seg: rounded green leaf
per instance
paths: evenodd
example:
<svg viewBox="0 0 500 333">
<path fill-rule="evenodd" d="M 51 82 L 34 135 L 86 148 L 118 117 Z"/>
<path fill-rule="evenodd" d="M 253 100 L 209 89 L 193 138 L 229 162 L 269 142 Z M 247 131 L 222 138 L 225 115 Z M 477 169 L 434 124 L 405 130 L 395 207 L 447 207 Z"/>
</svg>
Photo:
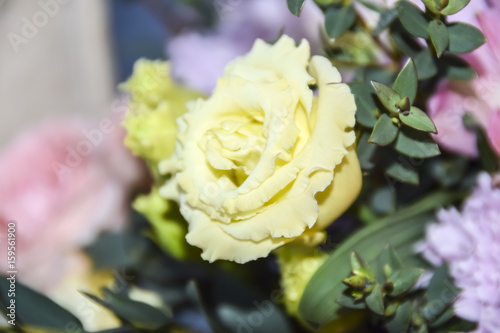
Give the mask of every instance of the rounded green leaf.
<svg viewBox="0 0 500 333">
<path fill-rule="evenodd" d="M 385 311 L 384 307 L 383 296 L 382 288 L 380 284 L 376 284 L 372 292 L 366 297 L 365 302 L 368 308 L 373 312 L 379 315 L 383 316 Z"/>
<path fill-rule="evenodd" d="M 427 29 L 428 25 L 428 21 L 418 7 L 407 1 L 399 1 L 396 6 L 400 20 L 403 25 L 412 35 L 426 39 L 429 37 Z"/>
<path fill-rule="evenodd" d="M 296 16 L 299 16 L 302 9 L 304 5 L 305 1 L 306 0 L 287 0 L 287 5 L 290 12 Z"/>
<path fill-rule="evenodd" d="M 65 331 L 70 327 L 76 331 L 83 331 L 83 327 L 79 319 L 71 313 L 47 297 L 15 280 L 15 298 L 9 297 L 9 292 L 12 281 L 3 276 L 0 280 L 0 302 L 3 306 L 1 311 L 5 316 L 11 312 L 7 307 L 11 305 L 12 300 L 15 300 L 15 308 L 16 324 L 21 324 L 25 326 L 38 328 L 40 331 L 45 330 L 50 332 Z"/>
<path fill-rule="evenodd" d="M 407 156 L 417 158 L 428 158 L 440 155 L 440 151 L 437 145 L 427 133 L 415 130 L 408 127 L 403 127 L 400 132 L 395 142 L 395 150 Z"/>
<path fill-rule="evenodd" d="M 389 292 L 391 296 L 398 296 L 404 293 L 414 286 L 418 280 L 424 272 L 424 270 L 419 268 L 403 268 L 396 271 L 389 277 L 389 281 L 393 281 L 393 289 Z"/>
<path fill-rule="evenodd" d="M 424 3 L 427 9 L 436 14 L 439 14 L 441 9 L 441 1 L 443 0 L 422 0 Z"/>
<path fill-rule="evenodd" d="M 379 99 L 386 108 L 390 111 L 394 113 L 399 112 L 398 107 L 401 97 L 397 91 L 386 85 L 382 83 L 375 81 L 371 81 L 371 83 L 374 88 L 377 95 Z"/>
<path fill-rule="evenodd" d="M 409 112 L 400 114 L 400 119 L 404 124 L 413 128 L 417 130 L 426 132 L 437 133 L 437 130 L 433 122 L 425 112 L 416 107 L 412 106 Z"/>
<path fill-rule="evenodd" d="M 389 144 L 393 142 L 396 137 L 398 133 L 398 128 L 394 124 L 391 119 L 387 114 L 382 114 L 377 121 L 373 130 L 372 134 L 369 139 L 369 142 L 374 143 L 380 146 L 384 146 Z"/>
<path fill-rule="evenodd" d="M 397 161 L 393 161 L 387 168 L 385 171 L 387 175 L 401 182 L 406 183 L 413 185 L 419 185 L 419 177 L 418 173 L 415 168 L 408 164 L 402 164 Z"/>
<path fill-rule="evenodd" d="M 413 103 L 415 99 L 417 93 L 418 81 L 417 71 L 414 63 L 412 59 L 409 59 L 397 77 L 395 82 L 393 86 L 394 90 L 398 92 L 401 97 L 409 97 L 411 103 Z"/>
<path fill-rule="evenodd" d="M 369 128 L 373 128 L 377 120 L 375 116 L 377 108 L 374 100 L 373 89 L 370 85 L 363 83 L 358 82 L 354 83 L 350 83 L 349 86 L 353 95 L 354 95 L 357 109 L 356 112 L 356 120 L 362 125 Z"/>
<path fill-rule="evenodd" d="M 453 55 L 446 55 L 441 58 L 441 63 L 443 67 L 445 76 L 450 79 L 459 80 L 469 80 L 473 79 L 477 77 L 477 73 L 471 65 L 461 58 Z"/>
<path fill-rule="evenodd" d="M 448 5 L 440 12 L 444 15 L 451 15 L 456 13 L 463 9 L 470 1 L 471 0 L 449 0 Z"/>
<path fill-rule="evenodd" d="M 448 47 L 449 43 L 448 29 L 446 27 L 444 23 L 439 20 L 432 20 L 429 25 L 429 33 L 433 45 L 436 50 L 437 56 L 440 57 Z"/>
<path fill-rule="evenodd" d="M 449 51 L 453 53 L 467 53 L 472 51 L 483 45 L 486 41 L 485 37 L 480 30 L 471 25 L 463 23 L 456 23 L 448 26 L 449 40 Z"/>
<path fill-rule="evenodd" d="M 421 80 L 429 79 L 438 73 L 438 68 L 434 57 L 430 50 L 426 48 L 419 52 L 413 57 L 417 70 L 418 78 Z"/>
<path fill-rule="evenodd" d="M 325 29 L 327 33 L 330 38 L 336 38 L 343 34 L 354 22 L 356 18 L 356 13 L 354 8 L 352 4 L 340 7 L 335 6 L 329 7 L 325 14 Z"/>
</svg>

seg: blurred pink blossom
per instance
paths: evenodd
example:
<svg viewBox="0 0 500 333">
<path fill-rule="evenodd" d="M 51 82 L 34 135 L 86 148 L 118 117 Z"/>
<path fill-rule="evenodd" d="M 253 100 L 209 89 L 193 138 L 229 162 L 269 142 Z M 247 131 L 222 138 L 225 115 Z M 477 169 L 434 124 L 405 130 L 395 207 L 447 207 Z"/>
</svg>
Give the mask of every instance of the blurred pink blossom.
<svg viewBox="0 0 500 333">
<path fill-rule="evenodd" d="M 481 173 L 478 178 L 478 185 L 472 194 L 464 203 L 460 211 L 455 208 L 441 209 L 437 214 L 438 223 L 428 225 L 425 243 L 421 244 L 419 249 L 427 260 L 437 266 L 447 262 L 450 269 L 450 273 L 456 285 L 463 290 L 454 305 L 457 315 L 465 319 L 480 323 L 476 332 L 500 332 L 500 269 L 500 188 L 496 187 L 491 177 L 486 173 Z"/>
<path fill-rule="evenodd" d="M 476 70 L 479 77 L 469 82 L 446 81 L 442 83 L 433 97 L 428 101 L 428 111 L 438 130 L 435 139 L 443 148 L 475 158 L 478 154 L 475 134 L 469 131 L 463 126 L 462 120 L 463 114 L 470 113 L 487 130 L 489 138 L 494 139 L 498 137 L 499 127 L 495 117 L 500 108 L 500 36 L 498 32 L 500 28 L 500 6 L 487 8 L 488 4 L 486 1 L 473 1 L 461 12 L 453 16 L 453 20 L 461 20 L 474 25 L 483 31 L 488 41 L 485 45 L 470 53 L 463 56 Z M 493 140 L 491 145 L 495 146 Z"/>
<path fill-rule="evenodd" d="M 290 13 L 284 0 L 241 0 L 239 1 L 221 1 L 215 2 L 220 21 L 211 32 L 204 34 L 192 31 L 185 32 L 171 40 L 168 45 L 167 52 L 172 64 L 172 75 L 180 82 L 192 88 L 209 95 L 215 87 L 218 79 L 222 74 L 227 63 L 250 50 L 255 40 L 259 38 L 269 41 L 277 39 L 281 32 L 299 41 L 303 38 L 307 39 L 311 45 L 312 52 L 316 54 L 321 52 L 321 43 L 320 28 L 323 24 L 324 20 L 323 14 L 313 1 L 306 1 L 299 18 Z"/>
<path fill-rule="evenodd" d="M 6 250 L 7 226 L 12 220 L 16 225 L 16 268 L 19 280 L 42 292 L 56 286 L 65 273 L 67 261 L 69 254 L 93 241 L 100 231 L 117 231 L 124 227 L 129 197 L 142 172 L 141 166 L 126 149 L 122 143 L 124 134 L 120 126 L 109 119 L 103 119 L 100 124 L 95 125 L 78 120 L 63 120 L 51 121 L 32 128 L 17 137 L 0 155 L 0 231 L 2 248 L 1 253 L 0 268 L 3 272 L 13 270 L 7 266 Z"/>
</svg>

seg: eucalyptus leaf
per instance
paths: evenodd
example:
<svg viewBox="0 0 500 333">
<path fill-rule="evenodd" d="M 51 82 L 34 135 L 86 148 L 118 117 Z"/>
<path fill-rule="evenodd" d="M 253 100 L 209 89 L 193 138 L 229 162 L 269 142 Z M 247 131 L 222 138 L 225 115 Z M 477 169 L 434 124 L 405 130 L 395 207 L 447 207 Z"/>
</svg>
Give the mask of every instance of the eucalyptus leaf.
<svg viewBox="0 0 500 333">
<path fill-rule="evenodd" d="M 427 9 L 429 9 L 431 12 L 436 14 L 440 14 L 441 8 L 441 1 L 444 1 L 442 0 L 422 0 L 424 3 Z"/>
<path fill-rule="evenodd" d="M 444 69 L 444 74 L 447 78 L 455 80 L 471 80 L 477 77 L 477 74 L 473 67 L 469 65 L 466 61 L 459 57 L 452 55 L 446 55 L 441 58 L 441 63 Z"/>
<path fill-rule="evenodd" d="M 415 268 L 403 268 L 394 272 L 388 279 L 393 282 L 393 289 L 389 292 L 391 296 L 398 296 L 406 292 L 415 285 L 418 280 L 424 272 L 424 270 L 419 268 Z"/>
<path fill-rule="evenodd" d="M 356 12 L 352 3 L 344 6 L 339 7 L 337 6 L 333 6 L 328 9 L 325 14 L 325 30 L 330 38 L 336 38 L 343 34 L 353 24 L 356 18 Z"/>
<path fill-rule="evenodd" d="M 437 133 L 437 130 L 433 122 L 428 115 L 417 107 L 412 106 L 409 112 L 400 114 L 400 119 L 404 124 L 413 128 L 417 130 L 426 132 Z"/>
<path fill-rule="evenodd" d="M 365 301 L 368 308 L 375 313 L 379 315 L 383 316 L 385 311 L 384 304 L 384 298 L 381 285 L 380 284 L 376 284 L 372 292 L 366 297 Z"/>
<path fill-rule="evenodd" d="M 105 299 L 101 299 L 93 295 L 86 293 L 82 293 L 97 303 L 111 310 L 116 315 L 125 322 L 133 324 L 136 327 L 154 329 L 164 327 L 171 322 L 171 318 L 160 310 L 145 303 L 135 301 L 109 291 L 105 291 L 106 297 Z"/>
<path fill-rule="evenodd" d="M 459 295 L 459 290 L 452 282 L 446 265 L 443 265 L 435 270 L 434 274 L 429 283 L 426 295 L 426 303 L 423 309 L 423 315 L 427 320 L 432 322 L 434 318 L 437 318 Z"/>
<path fill-rule="evenodd" d="M 429 25 L 429 34 L 433 45 L 436 51 L 438 58 L 441 56 L 448 47 L 449 43 L 449 39 L 448 30 L 446 26 L 442 21 L 438 20 L 432 20 Z"/>
<path fill-rule="evenodd" d="M 356 300 L 352 297 L 349 295 L 345 293 L 349 292 L 346 289 L 346 292 L 341 293 L 341 294 L 336 300 L 336 301 L 340 306 L 345 307 L 351 309 L 364 309 L 366 308 L 366 304 L 361 300 Z"/>
<path fill-rule="evenodd" d="M 420 9 L 408 1 L 403 0 L 396 3 L 396 8 L 401 22 L 408 32 L 415 36 L 427 39 L 429 36 L 427 29 L 428 25 L 428 22 L 424 15 L 420 10 Z"/>
<path fill-rule="evenodd" d="M 454 310 L 452 306 L 448 306 L 445 311 L 444 311 L 431 322 L 430 326 L 431 328 L 438 327 L 444 324 L 450 320 L 455 314 Z"/>
<path fill-rule="evenodd" d="M 402 98 L 397 91 L 385 84 L 375 81 L 371 81 L 371 83 L 374 88 L 377 95 L 379 99 L 382 103 L 389 111 L 397 113 L 398 111 L 398 104 Z"/>
<path fill-rule="evenodd" d="M 499 170 L 499 162 L 498 157 L 495 152 L 491 145 L 486 133 L 481 127 L 476 130 L 477 140 L 477 145 L 479 153 L 481 163 L 484 169 L 489 172 L 493 173 Z"/>
<path fill-rule="evenodd" d="M 415 65 L 417 69 L 418 78 L 421 80 L 429 79 L 438 73 L 438 68 L 434 57 L 429 49 L 424 49 L 417 53 L 413 58 Z"/>
<path fill-rule="evenodd" d="M 288 8 L 293 15 L 298 16 L 299 16 L 302 9 L 305 3 L 305 0 L 287 0 L 287 4 Z"/>
<path fill-rule="evenodd" d="M 395 333 L 408 332 L 408 327 L 410 323 L 411 315 L 411 305 L 409 301 L 405 301 L 399 305 L 397 309 L 395 314 L 390 317 L 387 321 L 385 326 L 389 333 Z"/>
<path fill-rule="evenodd" d="M 361 168 L 364 170 L 368 170 L 372 169 L 375 165 L 375 160 L 377 148 L 378 146 L 369 142 L 370 133 L 364 131 L 358 141 L 357 148 L 357 153 Z"/>
<path fill-rule="evenodd" d="M 339 62 L 348 64 L 365 66 L 370 65 L 375 65 L 379 62 L 375 51 L 377 48 L 376 44 L 372 36 L 365 31 L 358 29 L 354 31 L 348 30 L 337 38 L 335 39 L 331 49 L 327 50 L 330 57 Z"/>
<path fill-rule="evenodd" d="M 380 146 L 384 146 L 392 143 L 395 139 L 398 133 L 398 128 L 394 124 L 391 119 L 387 114 L 382 114 L 377 121 L 373 130 L 372 134 L 369 139 L 369 142 L 374 143 Z"/>
<path fill-rule="evenodd" d="M 226 332 L 251 331 L 255 333 L 278 332 L 290 332 L 292 329 L 288 318 L 278 304 L 278 300 L 272 295 L 264 295 L 245 281 L 228 274 L 221 273 L 211 279 L 202 281 L 191 281 L 187 287 L 189 292 L 193 299 L 199 306 L 214 332 Z M 256 317 L 260 325 L 252 325 Z"/>
<path fill-rule="evenodd" d="M 15 314 L 16 324 L 32 328 L 36 328 L 41 331 L 62 332 L 66 332 L 69 326 L 76 331 L 84 331 L 81 321 L 71 313 L 54 302 L 45 296 L 15 280 L 15 298 L 9 297 L 10 282 L 5 276 L 0 279 L 0 292 L 1 312 L 5 315 L 9 314 L 11 310 L 6 307 L 12 307 L 11 300 L 14 300 Z"/>
<path fill-rule="evenodd" d="M 415 130 L 408 127 L 405 127 L 400 130 L 394 146 L 397 151 L 407 156 L 418 158 L 428 158 L 440 155 L 440 151 L 437 145 L 427 133 Z"/>
<path fill-rule="evenodd" d="M 463 23 L 455 23 L 448 26 L 449 40 L 449 51 L 453 53 L 457 53 L 461 54 L 470 52 L 476 49 L 485 43 L 486 39 L 480 30 L 471 25 Z"/>
<path fill-rule="evenodd" d="M 401 97 L 409 97 L 410 103 L 414 103 L 417 92 L 418 82 L 418 78 L 416 68 L 414 63 L 412 59 L 409 59 L 397 77 L 393 86 L 393 89 L 398 92 Z"/>
<path fill-rule="evenodd" d="M 413 185 L 419 185 L 419 177 L 418 173 L 415 168 L 410 165 L 409 166 L 409 162 L 405 163 L 404 164 L 398 161 L 394 160 L 393 162 L 389 164 L 385 171 L 387 175 L 401 182 L 406 183 Z"/>
<path fill-rule="evenodd" d="M 398 270 L 402 268 L 402 264 L 400 259 L 393 247 L 389 244 L 387 244 L 382 251 L 378 259 L 377 281 L 381 284 L 385 282 L 388 277 L 384 271 L 384 267 L 388 267 L 392 271 Z"/>
<path fill-rule="evenodd" d="M 403 209 L 361 229 L 348 238 L 330 254 L 324 263 L 311 278 L 306 286 L 299 305 L 299 313 L 303 319 L 314 325 L 323 325 L 329 323 L 338 318 L 339 312 L 343 307 L 336 301 L 346 288 L 342 281 L 350 272 L 350 255 L 353 250 L 360 254 L 369 263 L 375 263 L 386 243 L 390 243 L 398 253 L 402 261 L 409 266 L 421 263 L 421 259 L 414 253 L 414 243 L 423 237 L 426 221 L 434 216 L 426 212 L 446 205 L 458 197 L 463 197 L 463 193 L 454 193 L 434 192 L 433 194 L 409 207 Z"/>
<path fill-rule="evenodd" d="M 382 12 L 378 23 L 374 30 L 372 32 L 373 36 L 377 36 L 391 24 L 398 16 L 397 10 L 392 8 L 391 9 L 387 9 Z"/>
<path fill-rule="evenodd" d="M 448 4 L 445 8 L 441 10 L 441 14 L 446 15 L 451 15 L 456 13 L 463 9 L 470 1 L 471 0 L 449 0 Z"/>
<path fill-rule="evenodd" d="M 376 118 L 375 115 L 377 110 L 377 106 L 374 99 L 374 93 L 373 89 L 370 85 L 363 83 L 356 82 L 358 83 L 350 83 L 349 86 L 353 95 L 355 99 L 357 109 L 356 112 L 356 120 L 362 125 L 369 128 L 373 128 L 376 122 Z"/>
<path fill-rule="evenodd" d="M 371 198 L 370 203 L 373 210 L 379 213 L 385 213 L 394 212 L 396 207 L 396 202 L 395 191 L 387 186 L 382 186 L 375 190 Z"/>
</svg>

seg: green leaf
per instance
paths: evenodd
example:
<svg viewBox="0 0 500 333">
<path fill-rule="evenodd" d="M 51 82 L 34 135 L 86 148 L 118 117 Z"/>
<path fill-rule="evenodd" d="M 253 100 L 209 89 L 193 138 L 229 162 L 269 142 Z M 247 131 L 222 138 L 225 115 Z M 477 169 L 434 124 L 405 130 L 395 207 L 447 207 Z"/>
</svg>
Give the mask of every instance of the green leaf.
<svg viewBox="0 0 500 333">
<path fill-rule="evenodd" d="M 385 311 L 384 306 L 382 288 L 380 284 L 376 284 L 372 292 L 366 297 L 365 302 L 368 308 L 373 312 L 381 316 L 383 316 Z"/>
<path fill-rule="evenodd" d="M 382 83 L 375 81 L 371 81 L 371 83 L 374 88 L 377 95 L 379 99 L 386 108 L 390 111 L 395 113 L 399 112 L 398 108 L 398 104 L 402 98 L 399 93 L 390 87 Z"/>
<path fill-rule="evenodd" d="M 489 172 L 493 173 L 499 170 L 499 166 L 498 157 L 495 152 L 491 145 L 486 133 L 481 127 L 476 130 L 477 140 L 477 145 L 479 153 L 481 163 L 484 169 Z"/>
<path fill-rule="evenodd" d="M 395 150 L 407 156 L 418 158 L 428 158 L 440 155 L 440 151 L 436 143 L 431 138 L 428 133 L 422 132 L 407 127 L 403 127 L 400 131 L 395 143 Z"/>
<path fill-rule="evenodd" d="M 342 281 L 350 272 L 350 255 L 353 250 L 360 254 L 369 264 L 375 264 L 385 244 L 390 243 L 398 253 L 402 262 L 409 266 L 420 265 L 421 259 L 414 253 L 414 243 L 423 237 L 425 228 L 425 222 L 434 217 L 433 213 L 425 214 L 438 207 L 446 206 L 453 200 L 463 197 L 464 193 L 450 192 L 434 192 L 432 195 L 410 206 L 373 223 L 361 229 L 345 240 L 330 254 L 324 263 L 311 278 L 305 289 L 299 305 L 299 313 L 303 319 L 316 325 L 324 325 L 340 317 L 338 311 L 343 309 L 336 301 L 346 288 Z"/>
<path fill-rule="evenodd" d="M 416 68 L 414 63 L 412 59 L 409 59 L 397 77 L 393 86 L 393 89 L 398 92 L 401 97 L 409 97 L 410 103 L 414 103 L 417 92 L 418 82 L 418 78 Z"/>
<path fill-rule="evenodd" d="M 302 9 L 305 3 L 305 0 L 287 0 L 287 4 L 288 8 L 293 15 L 298 16 L 299 16 Z"/>
<path fill-rule="evenodd" d="M 445 24 L 439 20 L 432 20 L 429 25 L 429 34 L 431 38 L 432 43 L 436 51 L 438 58 L 442 55 L 447 48 L 448 48 L 449 42 L 448 30 Z"/>
<path fill-rule="evenodd" d="M 396 207 L 396 201 L 395 192 L 390 187 L 383 186 L 376 189 L 373 194 L 370 201 L 370 205 L 375 212 L 381 213 L 385 213 L 394 212 Z"/>
<path fill-rule="evenodd" d="M 125 322 L 130 323 L 137 327 L 144 328 L 157 329 L 165 326 L 171 322 L 171 319 L 164 313 L 160 310 L 145 303 L 139 302 L 129 299 L 105 289 L 106 299 L 101 299 L 93 295 L 86 293 L 82 293 L 97 303 L 109 309 L 121 319 Z"/>
<path fill-rule="evenodd" d="M 369 128 L 373 128 L 376 122 L 376 118 L 375 115 L 377 110 L 377 106 L 374 100 L 374 92 L 371 86 L 367 84 L 363 83 L 350 83 L 349 86 L 353 95 L 355 99 L 357 109 L 356 112 L 356 120 L 362 125 Z"/>
<path fill-rule="evenodd" d="M 471 0 L 449 0 L 448 4 L 442 11 L 441 9 L 441 14 L 446 15 L 451 15 L 456 13 L 463 9 L 470 1 Z"/>
<path fill-rule="evenodd" d="M 378 265 L 381 269 L 382 268 L 387 265 L 389 267 L 393 270 L 397 270 L 401 269 L 402 265 L 401 260 L 394 249 L 390 244 L 387 244 L 382 251 L 378 259 Z M 381 280 L 378 281 L 381 283 L 385 282 L 386 278 L 386 277 L 381 275 Z"/>
<path fill-rule="evenodd" d="M 353 31 L 349 30 L 334 40 L 332 47 L 328 52 L 330 57 L 339 62 L 356 65 L 376 65 L 378 62 L 377 56 L 374 52 L 377 48 L 376 44 L 371 35 L 366 32 L 359 29 Z"/>
<path fill-rule="evenodd" d="M 404 303 L 400 304 L 395 314 L 387 320 L 386 327 L 389 333 L 395 333 L 408 332 L 408 327 L 410 323 L 411 315 L 411 305 L 409 301 L 405 301 Z"/>
<path fill-rule="evenodd" d="M 199 306 L 212 329 L 213 332 L 237 332 L 243 330 L 241 327 L 248 323 L 247 318 L 253 318 L 257 317 L 261 318 L 258 325 L 251 326 L 252 333 L 281 332 L 288 332 L 292 331 L 289 319 L 285 314 L 283 309 L 277 304 L 278 302 L 274 295 L 270 299 L 270 295 L 261 293 L 245 281 L 223 272 L 208 279 L 204 278 L 199 281 L 191 280 L 186 288 L 191 297 L 193 302 Z"/>
<path fill-rule="evenodd" d="M 447 265 L 443 265 L 436 269 L 427 289 L 426 296 L 426 303 L 422 311 L 425 318 L 429 321 L 433 321 L 433 319 L 438 317 L 459 295 L 459 289 L 453 284 L 448 272 Z"/>
<path fill-rule="evenodd" d="M 415 285 L 418 280 L 424 272 L 424 270 L 419 268 L 403 268 L 396 271 L 389 277 L 389 281 L 392 281 L 394 284 L 393 289 L 388 293 L 392 296 L 398 296 L 406 292 Z"/>
<path fill-rule="evenodd" d="M 404 124 L 413 128 L 417 130 L 426 132 L 437 133 L 437 130 L 433 122 L 428 115 L 417 107 L 412 106 L 409 112 L 401 113 L 400 115 L 400 119 Z"/>
<path fill-rule="evenodd" d="M 448 26 L 449 40 L 449 51 L 453 53 L 467 53 L 472 51 L 484 44 L 486 40 L 484 36 L 480 30 L 471 25 L 463 23 L 455 23 Z"/>
<path fill-rule="evenodd" d="M 432 321 L 430 326 L 431 328 L 438 327 L 446 323 L 447 322 L 455 315 L 454 310 L 452 306 L 448 306 L 444 312 L 443 312 Z"/>
<path fill-rule="evenodd" d="M 401 22 L 408 32 L 415 36 L 427 39 L 429 36 L 427 29 L 428 25 L 428 22 L 424 15 L 420 10 L 420 9 L 411 3 L 403 0 L 396 3 L 396 8 Z"/>
<path fill-rule="evenodd" d="M 386 9 L 381 13 L 379 21 L 372 33 L 375 36 L 377 36 L 391 24 L 398 16 L 397 10 L 395 9 Z"/>
<path fill-rule="evenodd" d="M 434 57 L 429 49 L 424 49 L 417 53 L 413 58 L 415 65 L 417 69 L 418 78 L 421 80 L 429 79 L 438 73 L 438 68 Z"/>
<path fill-rule="evenodd" d="M 372 169 L 375 165 L 374 157 L 376 156 L 377 145 L 368 142 L 370 135 L 371 134 L 367 132 L 363 132 L 363 133 L 359 139 L 357 147 L 357 153 L 360 164 L 363 170 L 367 170 Z"/>
<path fill-rule="evenodd" d="M 348 294 L 348 290 L 344 291 L 346 292 L 341 293 L 339 297 L 336 299 L 336 303 L 341 306 L 344 307 L 352 309 L 364 309 L 366 308 L 366 304 L 361 300 L 356 300 L 351 296 Z"/>
<path fill-rule="evenodd" d="M 69 312 L 45 296 L 15 280 L 15 297 L 9 297 L 10 282 L 6 277 L 0 278 L 0 300 L 2 304 L 1 311 L 5 316 L 11 311 L 7 307 L 11 306 L 11 300 L 14 300 L 15 314 L 16 324 L 45 330 L 61 332 L 66 332 L 69 325 L 77 331 L 84 331 L 83 327 L 79 319 Z"/>
<path fill-rule="evenodd" d="M 351 268 L 352 274 L 367 278 L 368 280 L 372 281 L 375 279 L 374 275 L 372 271 L 365 261 L 363 260 L 359 254 L 353 251 L 351 254 L 350 262 L 351 264 Z"/>
<path fill-rule="evenodd" d="M 369 142 L 374 143 L 380 146 L 384 146 L 389 144 L 393 142 L 396 137 L 398 133 L 398 129 L 396 125 L 395 126 L 390 117 L 384 113 L 379 118 L 373 130 L 372 134 L 369 139 Z"/>
<path fill-rule="evenodd" d="M 444 69 L 444 74 L 447 78 L 457 80 L 470 80 L 476 78 L 477 74 L 473 67 L 469 65 L 466 61 L 459 57 L 452 55 L 446 55 L 441 58 L 441 63 Z"/>
<path fill-rule="evenodd" d="M 356 12 L 353 5 L 349 4 L 341 7 L 333 6 L 328 9 L 325 14 L 325 29 L 327 33 L 330 38 L 336 38 L 343 34 L 353 24 L 356 18 Z"/>
<path fill-rule="evenodd" d="M 399 181 L 413 185 L 419 185 L 419 177 L 418 173 L 415 168 L 410 165 L 409 166 L 409 162 L 404 164 L 397 161 L 392 161 L 386 169 L 385 172 L 387 175 Z"/>
<path fill-rule="evenodd" d="M 432 13 L 439 14 L 441 9 L 441 1 L 443 0 L 422 0 L 424 3 L 427 9 L 429 9 Z"/>
</svg>

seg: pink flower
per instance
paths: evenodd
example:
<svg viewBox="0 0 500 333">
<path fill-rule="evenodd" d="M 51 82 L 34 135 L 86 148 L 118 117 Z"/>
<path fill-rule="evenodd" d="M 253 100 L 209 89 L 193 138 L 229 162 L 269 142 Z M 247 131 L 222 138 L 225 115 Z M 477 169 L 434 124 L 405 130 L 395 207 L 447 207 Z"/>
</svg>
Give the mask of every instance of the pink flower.
<svg viewBox="0 0 500 333">
<path fill-rule="evenodd" d="M 428 101 L 428 112 L 435 123 L 439 133 L 435 137 L 436 141 L 444 148 L 450 151 L 463 154 L 475 158 L 478 154 L 475 134 L 467 130 L 462 123 L 463 114 L 469 113 L 476 118 L 488 133 L 489 139 L 498 140 L 499 123 L 496 115 L 500 109 L 500 37 L 498 33 L 500 26 L 500 7 L 487 8 L 487 1 L 476 1 L 467 6 L 464 10 L 456 15 L 452 16 L 453 20 L 463 20 L 476 26 L 483 31 L 488 41 L 485 45 L 470 53 L 463 56 L 477 71 L 479 77 L 469 82 L 444 82 L 439 87 L 437 93 Z M 494 147 L 498 147 L 498 141 L 490 141 Z"/>
<path fill-rule="evenodd" d="M 243 1 L 218 1 L 214 2 L 220 21 L 212 31 L 206 34 L 201 34 L 197 32 L 186 32 L 171 40 L 168 46 L 167 52 L 172 63 L 172 74 L 180 82 L 192 88 L 209 95 L 215 87 L 217 80 L 222 74 L 228 62 L 249 51 L 257 38 L 270 41 L 278 38 L 281 31 L 299 41 L 304 37 L 310 42 L 313 53 L 321 52 L 321 45 L 320 28 L 323 24 L 324 18 L 320 9 L 311 1 L 307 1 L 299 17 L 295 17 L 288 11 L 285 0 L 245 0 Z"/>
<path fill-rule="evenodd" d="M 122 129 L 110 119 L 103 119 L 97 126 L 77 120 L 63 120 L 48 122 L 27 131 L 14 140 L 0 155 L 0 217 L 1 253 L 0 268 L 3 272 L 17 269 L 19 280 L 42 292 L 56 286 L 65 273 L 67 255 L 92 242 L 102 230 L 119 231 L 124 225 L 130 192 L 141 173 L 140 165 L 125 148 L 122 143 L 124 135 Z M 7 266 L 6 246 L 8 226 L 11 221 L 15 222 L 16 260 L 14 269 Z"/>
<path fill-rule="evenodd" d="M 437 266 L 444 262 L 449 265 L 450 273 L 456 285 L 463 290 L 454 305 L 457 315 L 465 319 L 478 322 L 479 326 L 476 332 L 500 332 L 500 319 L 498 315 L 500 311 L 500 188 L 495 187 L 494 181 L 487 173 L 481 173 L 478 178 L 478 185 L 472 194 L 464 203 L 460 211 L 454 208 L 439 211 L 437 215 L 438 223 L 428 225 L 425 243 L 421 244 L 419 249 L 428 261 Z"/>
</svg>

